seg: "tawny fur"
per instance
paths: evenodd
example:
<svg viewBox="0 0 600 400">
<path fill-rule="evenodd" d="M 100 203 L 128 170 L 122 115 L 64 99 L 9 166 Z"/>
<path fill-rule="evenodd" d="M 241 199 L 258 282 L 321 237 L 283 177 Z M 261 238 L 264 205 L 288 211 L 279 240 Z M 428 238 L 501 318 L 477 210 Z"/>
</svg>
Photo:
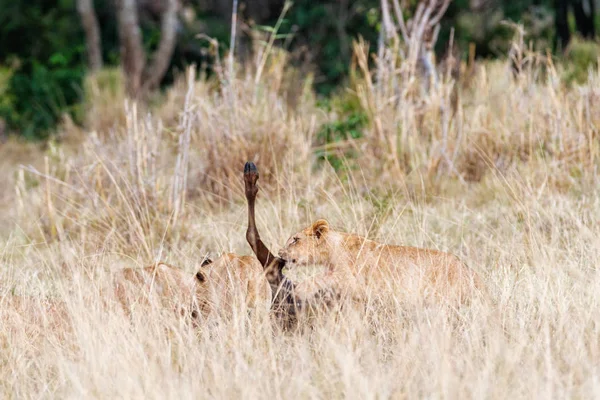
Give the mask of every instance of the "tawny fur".
<svg viewBox="0 0 600 400">
<path fill-rule="evenodd" d="M 128 314 L 147 307 L 157 307 L 161 309 L 172 310 L 182 317 L 190 316 L 195 317 L 200 313 L 205 314 L 210 313 L 211 298 L 206 282 L 199 281 L 197 277 L 165 263 L 159 263 L 155 265 L 143 268 L 126 268 L 113 273 L 113 287 L 116 298 Z"/>
<path fill-rule="evenodd" d="M 7 334 L 7 330 L 21 329 L 26 332 L 29 338 L 38 337 L 42 337 L 52 332 L 64 333 L 63 327 L 70 325 L 69 311 L 67 305 L 62 301 L 58 299 L 34 296 L 7 295 L 0 298 L 0 323 L 2 326 L 5 334 Z"/>
<path fill-rule="evenodd" d="M 202 272 L 206 275 L 208 284 L 212 293 L 212 299 L 215 308 L 228 312 L 235 308 L 244 307 L 268 312 L 271 304 L 272 296 L 271 288 L 265 278 L 262 266 L 254 256 L 240 256 L 230 253 L 225 253 L 218 259 L 202 268 Z"/>
<path fill-rule="evenodd" d="M 135 307 L 157 305 L 165 309 L 171 309 L 183 316 L 207 315 L 218 310 L 228 312 L 243 305 L 250 309 L 269 310 L 271 299 L 271 290 L 264 276 L 262 267 L 253 256 L 240 256 L 227 252 L 214 261 L 202 266 L 193 276 L 177 268 L 164 263 L 144 268 L 130 268 L 124 269 L 115 274 L 114 285 L 116 297 L 126 311 L 131 311 Z"/>
<path fill-rule="evenodd" d="M 190 274 L 180 269 L 164 263 L 142 268 L 126 268 L 113 272 L 107 285 L 100 289 L 101 304 L 108 309 L 113 309 L 115 299 L 118 309 L 122 308 L 129 317 L 133 312 L 141 316 L 152 315 L 151 311 L 174 313 L 178 317 L 192 321 L 194 326 L 198 326 L 200 316 L 205 317 L 218 310 L 231 311 L 242 304 L 247 308 L 268 311 L 271 303 L 271 289 L 264 275 L 262 267 L 254 257 L 225 254 L 213 262 L 203 264 L 195 274 Z M 0 297 L 0 324 L 6 329 L 25 329 L 30 337 L 48 335 L 51 331 L 63 335 L 70 331 L 72 326 L 71 315 L 68 304 L 60 298 L 50 298 L 35 296 L 21 296 L 9 294 Z"/>
<path fill-rule="evenodd" d="M 326 272 L 296 286 L 296 294 L 307 299 L 316 291 L 325 288 L 332 288 L 338 291 L 360 296 L 365 288 L 380 288 L 384 286 L 398 288 L 405 291 L 407 295 L 415 295 L 422 298 L 432 298 L 451 303 L 467 301 L 482 289 L 479 277 L 454 255 L 436 250 L 381 244 L 357 235 L 331 230 L 327 221 L 321 219 L 291 237 L 279 254 L 291 266 L 303 267 L 314 265 L 321 265 L 327 268 Z"/>
</svg>

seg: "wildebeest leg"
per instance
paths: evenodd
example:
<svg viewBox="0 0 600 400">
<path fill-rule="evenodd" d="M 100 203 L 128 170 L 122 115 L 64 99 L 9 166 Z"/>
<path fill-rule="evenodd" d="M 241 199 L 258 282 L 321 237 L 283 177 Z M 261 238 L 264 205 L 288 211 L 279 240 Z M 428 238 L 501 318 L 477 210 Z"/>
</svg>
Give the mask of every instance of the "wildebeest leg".
<svg viewBox="0 0 600 400">
<path fill-rule="evenodd" d="M 248 226 L 246 236 L 248 242 L 259 261 L 262 265 L 264 269 L 276 258 L 263 243 L 256 227 L 255 216 L 255 202 L 258 189 L 256 183 L 258 179 L 259 175 L 256 165 L 251 162 L 246 162 L 244 169 L 245 193 L 248 204 Z"/>
<path fill-rule="evenodd" d="M 253 162 L 247 162 L 244 169 L 245 194 L 248 202 L 248 226 L 246 236 L 248 242 L 264 270 L 266 278 L 272 288 L 273 296 L 273 310 L 287 328 L 292 328 L 297 321 L 297 314 L 300 309 L 312 303 L 329 303 L 332 296 L 331 289 L 326 285 L 308 288 L 300 291 L 301 299 L 295 292 L 296 285 L 283 275 L 282 271 L 286 263 L 284 259 L 274 256 L 261 240 L 255 223 L 255 202 L 258 191 L 257 182 L 259 175 L 257 168 Z"/>
<path fill-rule="evenodd" d="M 258 189 L 256 183 L 259 177 L 258 169 L 255 164 L 251 162 L 246 162 L 244 170 L 245 193 L 248 204 L 248 226 L 246 236 L 248 242 L 260 263 L 265 271 L 265 275 L 271 286 L 276 287 L 280 285 L 285 279 L 281 271 L 285 265 L 285 260 L 274 256 L 262 241 L 258 232 L 255 219 L 255 202 Z"/>
<path fill-rule="evenodd" d="M 285 260 L 274 256 L 261 240 L 256 226 L 255 217 L 255 202 L 258 189 L 256 185 L 259 175 L 255 164 L 251 162 L 247 162 L 244 169 L 245 194 L 248 204 L 248 226 L 246 236 L 248 242 L 264 270 L 266 278 L 272 288 L 273 296 L 273 309 L 280 319 L 282 319 L 285 325 L 290 326 L 294 323 L 297 310 L 299 305 L 294 296 L 294 284 L 283 275 L 282 271 L 285 264 Z"/>
</svg>

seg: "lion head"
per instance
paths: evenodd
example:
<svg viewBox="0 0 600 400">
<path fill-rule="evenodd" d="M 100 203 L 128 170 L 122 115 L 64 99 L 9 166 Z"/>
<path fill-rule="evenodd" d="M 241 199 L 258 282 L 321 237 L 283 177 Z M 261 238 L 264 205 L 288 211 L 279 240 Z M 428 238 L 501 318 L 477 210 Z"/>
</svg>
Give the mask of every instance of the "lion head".
<svg viewBox="0 0 600 400">
<path fill-rule="evenodd" d="M 291 236 L 279 253 L 279 256 L 287 262 L 300 266 L 306 265 L 325 264 L 329 261 L 329 249 L 328 245 L 329 223 L 323 219 L 319 219 L 310 226 L 302 230 Z"/>
</svg>

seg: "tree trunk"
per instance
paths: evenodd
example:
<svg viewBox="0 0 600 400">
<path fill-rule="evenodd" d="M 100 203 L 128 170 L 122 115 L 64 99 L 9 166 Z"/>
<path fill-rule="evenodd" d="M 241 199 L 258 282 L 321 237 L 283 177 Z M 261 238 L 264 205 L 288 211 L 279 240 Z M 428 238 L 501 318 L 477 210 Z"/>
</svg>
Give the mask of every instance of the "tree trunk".
<svg viewBox="0 0 600 400">
<path fill-rule="evenodd" d="M 573 10 L 576 22 L 577 29 L 580 34 L 585 38 L 590 39 L 594 38 L 595 34 L 595 29 L 594 22 L 595 13 L 594 0 L 573 0 L 572 3 Z"/>
<path fill-rule="evenodd" d="M 558 50 L 564 51 L 570 41 L 571 35 L 568 24 L 568 0 L 555 0 L 555 10 L 556 14 L 555 18 L 555 22 L 557 34 L 557 41 L 556 46 Z"/>
<path fill-rule="evenodd" d="M 166 0 L 167 6 L 162 15 L 161 22 L 161 40 L 158 48 L 155 53 L 151 64 L 144 75 L 143 91 L 152 90 L 159 86 L 162 79 L 167 71 L 175 48 L 178 19 L 177 18 L 178 4 L 177 0 Z"/>
<path fill-rule="evenodd" d="M 77 9 L 80 15 L 86 38 L 86 43 L 88 59 L 88 64 L 91 71 L 94 72 L 102 68 L 102 62 L 101 43 L 99 27 L 93 4 L 93 0 L 77 0 Z"/>
<path fill-rule="evenodd" d="M 128 94 L 133 98 L 138 97 L 140 93 L 142 76 L 145 64 L 145 55 L 142 46 L 142 39 L 138 21 L 137 9 L 135 0 L 117 0 L 117 16 L 119 31 L 121 60 L 126 78 L 126 85 Z"/>
</svg>

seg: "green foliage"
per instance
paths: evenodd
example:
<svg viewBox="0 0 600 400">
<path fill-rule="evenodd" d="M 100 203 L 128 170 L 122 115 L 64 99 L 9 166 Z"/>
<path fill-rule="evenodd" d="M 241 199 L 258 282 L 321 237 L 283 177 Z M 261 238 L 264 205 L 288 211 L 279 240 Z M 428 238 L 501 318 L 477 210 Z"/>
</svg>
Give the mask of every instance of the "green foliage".
<svg viewBox="0 0 600 400">
<path fill-rule="evenodd" d="M 30 71 L 22 70 L 15 74 L 11 82 L 10 90 L 14 95 L 16 100 L 11 114 L 6 117 L 10 127 L 19 128 L 22 135 L 31 139 L 45 136 L 56 124 L 64 113 L 70 113 L 74 118 L 77 114 L 78 105 L 81 98 L 81 82 L 84 75 L 83 67 L 55 67 L 43 65 L 33 60 Z"/>
<path fill-rule="evenodd" d="M 0 67 L 0 116 L 9 114 L 14 106 L 14 97 L 10 91 L 10 84 L 12 77 L 14 73 L 12 69 L 4 67 Z"/>
<path fill-rule="evenodd" d="M 45 137 L 54 127 L 64 113 L 69 113 L 77 122 L 85 97 L 82 87 L 85 70 L 85 39 L 74 0 L 0 0 L 0 117 L 8 123 L 9 129 L 30 138 Z M 325 1 L 295 0 L 277 33 L 280 43 L 299 56 L 292 60 L 316 66 L 315 87 L 320 94 L 330 96 L 345 82 L 352 59 L 352 41 L 361 36 L 376 48 L 382 20 L 379 0 Z M 487 1 L 453 0 L 443 19 L 437 47 L 438 53 L 444 51 L 452 29 L 459 49 L 466 53 L 469 43 L 475 43 L 478 57 L 504 57 L 514 36 L 514 30 L 502 21 L 521 22 L 527 32 L 524 42 L 540 52 L 550 48 L 555 35 L 553 18 L 556 2 L 551 0 Z M 210 43 L 197 37 L 200 32 L 218 40 L 221 57 L 228 47 L 231 9 L 216 1 L 199 0 L 194 2 L 183 2 L 186 11 L 194 15 L 189 18 L 182 18 L 172 62 L 162 85 L 171 83 L 176 73 L 193 63 L 210 72 L 215 56 L 208 48 Z M 119 65 L 120 51 L 114 0 L 93 0 L 101 31 L 102 54 L 105 65 L 110 68 Z M 366 119 L 357 107 L 351 110 L 337 104 L 334 108 L 340 115 L 339 121 L 323 127 L 318 140 L 324 144 L 340 142 L 361 134 Z M 565 57 L 565 81 L 569 83 L 586 80 L 588 68 L 596 65 L 598 53 L 596 44 L 577 41 L 570 48 Z M 263 0 L 259 3 L 248 2 L 240 8 L 239 18 L 245 23 L 252 18 L 257 27 L 274 26 L 285 0 Z M 140 16 L 144 49 L 150 54 L 160 43 L 160 16 L 143 9 Z M 243 60 L 248 55 L 251 44 L 246 29 L 240 29 L 236 55 Z M 405 14 L 409 18 L 419 0 L 403 1 Z M 340 152 L 333 156 L 328 150 L 319 157 L 334 163 Z M 573 32 L 577 27 L 571 12 L 568 18 Z"/>
<path fill-rule="evenodd" d="M 526 32 L 525 40 L 527 44 L 533 44 L 534 49 L 541 51 L 552 48 L 552 42 L 554 35 L 553 3 L 548 1 L 510 1 L 506 0 L 495 2 L 480 10 L 470 8 L 468 0 L 455 0 L 449 8 L 444 19 L 443 30 L 438 41 L 438 47 L 442 46 L 448 41 L 450 28 L 455 27 L 455 39 L 461 49 L 466 49 L 471 42 L 476 45 L 477 55 L 481 57 L 504 57 L 507 53 L 514 35 L 514 31 L 506 21 L 522 24 Z"/>
<path fill-rule="evenodd" d="M 317 65 L 320 73 L 316 80 L 317 90 L 323 94 L 329 94 L 346 78 L 352 55 L 352 41 L 360 35 L 375 46 L 377 42 L 378 34 L 378 25 L 381 18 L 379 8 L 380 2 L 375 0 L 360 0 L 348 2 L 333 0 L 318 2 L 310 0 L 299 0 L 294 2 L 286 17 L 286 22 L 281 30 L 282 34 L 293 33 L 292 48 L 302 48 L 309 49 L 312 61 Z"/>
<path fill-rule="evenodd" d="M 564 69 L 563 80 L 568 84 L 579 83 L 583 83 L 587 81 L 589 69 L 592 68 L 597 68 L 598 63 L 598 59 L 600 56 L 600 44 L 595 41 L 585 40 L 578 38 L 574 38 L 567 49 L 564 56 L 563 62 L 565 70 Z"/>
<path fill-rule="evenodd" d="M 363 129 L 368 125 L 368 118 L 355 96 L 347 96 L 343 97 L 335 97 L 330 101 L 323 105 L 328 111 L 336 113 L 337 117 L 334 121 L 322 125 L 316 136 L 318 149 L 315 153 L 318 162 L 327 162 L 338 172 L 343 170 L 351 160 L 357 158 L 357 153 L 350 142 L 364 137 Z"/>
<path fill-rule="evenodd" d="M 84 59 L 85 47 L 83 35 L 76 19 L 75 4 L 73 0 L 44 0 L 20 1 L 0 0 L 0 47 L 3 51 L 0 57 L 0 66 L 5 70 L 11 70 L 10 77 L 0 94 L 0 117 L 6 120 L 10 129 L 18 131 L 27 138 L 44 137 L 56 124 L 65 112 L 76 116 L 81 96 L 81 84 L 84 73 Z"/>
</svg>

